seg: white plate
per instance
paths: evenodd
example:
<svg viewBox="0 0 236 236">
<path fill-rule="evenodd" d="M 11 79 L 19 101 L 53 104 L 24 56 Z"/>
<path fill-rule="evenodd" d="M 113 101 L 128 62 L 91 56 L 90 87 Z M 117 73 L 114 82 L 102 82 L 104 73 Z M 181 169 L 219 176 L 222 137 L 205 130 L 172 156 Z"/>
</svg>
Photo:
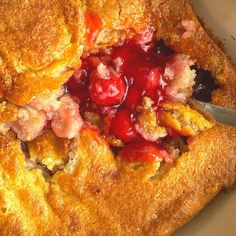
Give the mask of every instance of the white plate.
<svg viewBox="0 0 236 236">
<path fill-rule="evenodd" d="M 207 27 L 211 29 L 215 35 L 219 38 L 224 45 L 226 50 L 227 55 L 231 57 L 234 64 L 236 64 L 236 0 L 189 0 L 193 5 L 195 10 Z"/>
<path fill-rule="evenodd" d="M 184 226 L 181 230 L 176 233 L 175 236 L 236 236 L 236 190 L 233 190 L 226 193 L 223 193 L 219 196 L 188 224 Z M 222 42 L 226 48 L 226 53 L 231 57 L 233 62 L 236 64 L 236 0 L 189 0 L 192 2 L 197 13 L 204 22 L 206 26 L 210 28 L 213 32 Z"/>
</svg>

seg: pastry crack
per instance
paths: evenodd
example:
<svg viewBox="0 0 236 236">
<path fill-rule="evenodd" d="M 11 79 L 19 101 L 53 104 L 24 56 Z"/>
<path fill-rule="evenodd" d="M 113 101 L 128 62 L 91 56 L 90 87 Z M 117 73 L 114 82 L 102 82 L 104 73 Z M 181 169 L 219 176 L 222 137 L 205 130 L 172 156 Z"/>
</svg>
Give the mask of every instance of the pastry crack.
<svg viewBox="0 0 236 236">
<path fill-rule="evenodd" d="M 76 161 L 75 154 L 74 156 L 72 151 L 71 151 L 67 153 L 67 158 L 60 163 L 61 164 L 55 164 L 52 169 L 48 167 L 47 164 L 44 164 L 42 159 L 37 158 L 32 158 L 32 157 L 29 150 L 29 143 L 25 142 L 21 142 L 21 149 L 24 155 L 25 167 L 26 169 L 30 171 L 34 169 L 37 169 L 41 171 L 42 176 L 45 180 L 45 181 L 49 183 L 53 183 L 54 182 L 53 177 L 57 172 L 62 171 L 69 173 L 73 173 L 74 168 L 72 167 L 74 162 Z"/>
</svg>

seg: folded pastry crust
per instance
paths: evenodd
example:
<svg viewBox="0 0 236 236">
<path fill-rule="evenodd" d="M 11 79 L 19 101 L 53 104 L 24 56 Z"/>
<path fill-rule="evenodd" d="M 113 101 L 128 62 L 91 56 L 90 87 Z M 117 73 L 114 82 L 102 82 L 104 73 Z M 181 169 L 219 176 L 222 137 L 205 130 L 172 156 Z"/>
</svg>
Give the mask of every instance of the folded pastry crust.
<svg viewBox="0 0 236 236">
<path fill-rule="evenodd" d="M 81 45 L 85 31 L 83 23 L 83 7 L 80 1 L 34 1 L 14 0 L 12 1 L 1 1 L 0 8 L 1 19 L 0 54 L 0 68 L 1 80 L 0 93 L 2 97 L 12 102 L 20 105 L 24 105 L 30 101 L 33 97 L 38 95 L 43 92 L 46 93 L 61 86 L 73 72 L 71 69 L 79 66 L 80 62 L 79 58 L 82 52 L 82 47 Z"/>
<path fill-rule="evenodd" d="M 39 159 L 47 161 L 47 153 L 52 153 L 53 160 L 64 159 L 64 169 L 44 177 L 40 169 L 33 167 L 27 168 L 20 142 L 11 131 L 0 137 L 0 235 L 11 235 L 170 235 L 193 217 L 215 196 L 223 189 L 230 187 L 236 179 L 236 129 L 221 125 L 217 125 L 190 139 L 188 145 L 189 151 L 185 153 L 171 166 L 163 166 L 156 175 L 156 164 L 148 164 L 134 169 L 115 158 L 106 142 L 96 131 L 89 129 L 82 131 L 80 137 L 71 141 L 60 140 L 67 153 L 67 158 L 58 151 L 58 147 L 51 149 L 56 139 L 50 133 L 28 145 L 31 153 L 43 153 Z M 232 108 L 236 108 L 236 71 L 222 51 L 213 41 L 199 22 L 187 0 L 113 1 L 92 1 L 82 2 L 69 0 L 51 1 L 6 1 L 0 0 L 0 71 L 2 99 L 21 105 L 28 103 L 33 97 L 57 88 L 72 74 L 71 69 L 79 65 L 79 57 L 84 46 L 87 51 L 113 44 L 125 37 L 129 37 L 131 32 L 142 31 L 148 26 L 155 26 L 157 39 L 163 38 L 165 43 L 179 52 L 189 55 L 199 66 L 212 72 L 221 87 L 213 93 L 213 103 Z M 83 22 L 85 15 L 90 9 L 103 19 L 103 29 L 92 47 L 86 39 L 86 34 Z M 183 19 L 195 22 L 196 29 L 192 36 L 184 39 L 183 34 L 185 30 L 182 24 Z M 107 43 L 103 39 L 109 34 Z M 14 108 L 9 105 L 5 110 Z"/>
</svg>

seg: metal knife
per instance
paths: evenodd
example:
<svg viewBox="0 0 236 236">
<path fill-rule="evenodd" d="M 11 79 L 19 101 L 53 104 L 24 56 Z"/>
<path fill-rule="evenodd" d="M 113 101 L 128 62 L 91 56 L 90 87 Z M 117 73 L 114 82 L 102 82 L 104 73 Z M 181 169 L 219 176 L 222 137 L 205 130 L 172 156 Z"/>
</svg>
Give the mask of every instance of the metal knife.
<svg viewBox="0 0 236 236">
<path fill-rule="evenodd" d="M 199 101 L 194 99 L 190 99 L 189 104 L 196 110 L 197 110 L 206 116 L 216 121 L 216 122 L 236 127 L 236 110 L 234 110 L 219 106 L 204 102 Z"/>
</svg>

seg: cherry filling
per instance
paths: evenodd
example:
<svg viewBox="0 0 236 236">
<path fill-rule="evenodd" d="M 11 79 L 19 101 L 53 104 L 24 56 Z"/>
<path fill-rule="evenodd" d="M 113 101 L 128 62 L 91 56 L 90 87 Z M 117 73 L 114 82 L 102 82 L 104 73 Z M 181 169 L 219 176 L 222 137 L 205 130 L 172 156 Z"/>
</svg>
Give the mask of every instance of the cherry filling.
<svg viewBox="0 0 236 236">
<path fill-rule="evenodd" d="M 120 153 L 121 157 L 127 161 L 144 161 L 148 162 L 160 159 L 171 163 L 171 158 L 167 151 L 162 148 L 161 141 L 163 137 L 180 135 L 175 131 L 170 128 L 164 129 L 161 127 L 157 118 L 163 102 L 172 99 L 168 93 L 173 93 L 171 85 L 173 81 L 173 69 L 176 64 L 175 61 L 179 60 L 174 51 L 166 47 L 162 41 L 157 42 L 152 39 L 152 32 L 147 31 L 144 37 L 138 37 L 131 40 L 127 41 L 121 46 L 114 47 L 106 51 L 95 54 L 82 59 L 82 65 L 69 80 L 66 85 L 68 91 L 80 105 L 80 112 L 84 118 L 87 113 L 92 114 L 91 121 L 97 114 L 101 118 L 98 125 L 105 136 L 113 138 L 113 142 L 122 146 Z M 145 122 L 148 120 L 153 121 L 147 126 Z M 177 83 L 181 84 L 179 77 Z M 180 70 L 180 74 L 185 72 Z M 117 145 L 110 144 L 116 147 Z"/>
<path fill-rule="evenodd" d="M 127 147 L 121 150 L 121 155 L 125 160 L 129 161 L 133 161 L 150 162 L 156 161 L 164 159 L 167 162 L 171 162 L 169 158 L 170 158 L 168 152 L 163 149 L 162 149 L 156 145 L 153 145 L 153 143 L 145 141 L 141 141 L 143 142 L 138 142 L 127 145 Z"/>
<path fill-rule="evenodd" d="M 144 96 L 148 96 L 152 98 L 156 105 L 163 101 L 165 96 L 165 91 L 164 89 L 168 80 L 164 75 L 164 70 L 168 60 L 168 56 L 161 55 L 155 52 L 155 42 L 151 42 L 147 51 L 143 50 L 140 44 L 136 44 L 134 40 L 131 40 L 124 44 L 124 45 L 112 48 L 109 52 L 92 55 L 84 59 L 82 66 L 66 84 L 69 93 L 78 99 L 81 109 L 85 111 L 86 110 L 95 111 L 101 113 L 108 107 L 111 107 L 115 109 L 123 109 L 125 108 L 131 111 L 140 104 Z"/>
<path fill-rule="evenodd" d="M 128 143 L 136 140 L 138 136 L 138 134 L 135 129 L 133 124 L 134 122 L 134 114 L 130 111 L 127 109 L 118 109 L 113 119 L 112 120 L 111 126 L 111 130 L 115 135 L 117 137 L 123 141 L 123 142 Z"/>
</svg>

